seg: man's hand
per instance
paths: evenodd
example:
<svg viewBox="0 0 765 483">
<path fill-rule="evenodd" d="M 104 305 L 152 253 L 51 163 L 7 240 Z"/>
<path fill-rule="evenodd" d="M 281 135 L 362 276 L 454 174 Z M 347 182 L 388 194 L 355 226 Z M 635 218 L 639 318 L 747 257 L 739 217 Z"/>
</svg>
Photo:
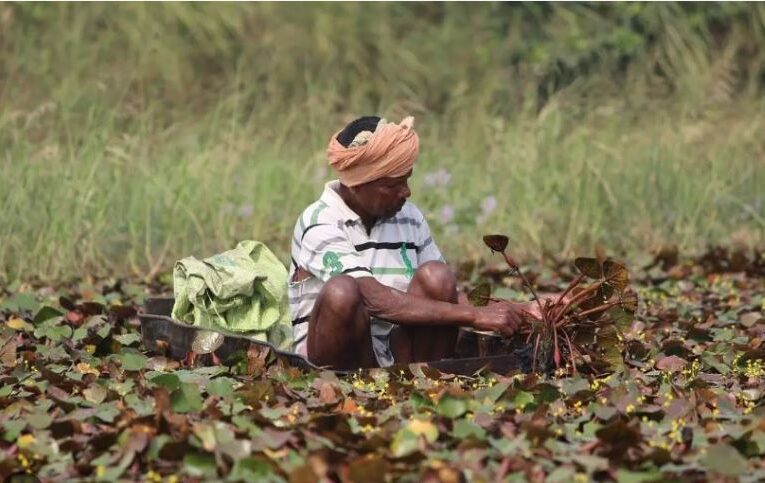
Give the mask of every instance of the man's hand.
<svg viewBox="0 0 765 483">
<path fill-rule="evenodd" d="M 473 327 L 479 330 L 493 331 L 498 332 L 507 337 L 512 336 L 518 329 L 523 322 L 523 316 L 526 314 L 517 305 L 509 303 L 496 303 L 481 307 L 474 307 L 475 311 L 475 318 L 473 323 Z"/>
</svg>

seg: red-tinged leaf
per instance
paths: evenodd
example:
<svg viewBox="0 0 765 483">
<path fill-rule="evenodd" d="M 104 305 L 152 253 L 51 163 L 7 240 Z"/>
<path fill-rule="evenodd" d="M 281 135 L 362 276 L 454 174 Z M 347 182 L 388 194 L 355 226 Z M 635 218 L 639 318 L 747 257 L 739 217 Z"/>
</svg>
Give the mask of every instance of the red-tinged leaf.
<svg viewBox="0 0 765 483">
<path fill-rule="evenodd" d="M 574 263 L 579 272 L 588 277 L 594 279 L 600 279 L 603 275 L 603 271 L 601 263 L 594 258 L 580 257 L 575 259 Z"/>
<path fill-rule="evenodd" d="M 658 360 L 656 364 L 656 368 L 674 373 L 680 371 L 684 368 L 687 363 L 686 360 L 674 355 L 670 355 Z"/>
<path fill-rule="evenodd" d="M 337 400 L 337 394 L 334 387 L 332 383 L 328 382 L 323 382 L 319 389 L 319 399 L 322 403 L 327 404 L 335 403 Z"/>
<path fill-rule="evenodd" d="M 487 235 L 483 237 L 483 241 L 492 251 L 499 252 L 504 252 L 508 246 L 509 240 L 507 236 L 496 234 L 492 235 Z"/>
<path fill-rule="evenodd" d="M 603 270 L 606 282 L 610 286 L 614 288 L 617 292 L 621 292 L 625 290 L 629 283 L 629 272 L 625 266 L 617 262 L 610 260 L 606 260 L 603 265 Z"/>
</svg>

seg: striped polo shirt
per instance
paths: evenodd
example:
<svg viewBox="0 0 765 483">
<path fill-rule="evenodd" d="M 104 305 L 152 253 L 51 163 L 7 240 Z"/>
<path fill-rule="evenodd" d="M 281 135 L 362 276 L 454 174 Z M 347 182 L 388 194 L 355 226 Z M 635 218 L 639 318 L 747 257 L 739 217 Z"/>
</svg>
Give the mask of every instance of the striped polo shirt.
<svg viewBox="0 0 765 483">
<path fill-rule="evenodd" d="M 306 208 L 297 221 L 291 246 L 290 280 L 294 279 L 298 267 L 304 268 L 312 275 L 299 282 L 289 282 L 289 299 L 293 323 L 295 351 L 305 355 L 308 324 L 316 298 L 325 283 L 334 275 L 343 274 L 358 278 L 372 276 L 382 284 L 405 292 L 416 269 L 428 261 L 443 261 L 443 257 L 433 240 L 427 223 L 419 209 L 412 203 L 407 201 L 401 210 L 392 217 L 379 220 L 368 234 L 359 215 L 348 207 L 338 193 L 340 183 L 336 180 L 326 184 L 320 199 Z"/>
</svg>

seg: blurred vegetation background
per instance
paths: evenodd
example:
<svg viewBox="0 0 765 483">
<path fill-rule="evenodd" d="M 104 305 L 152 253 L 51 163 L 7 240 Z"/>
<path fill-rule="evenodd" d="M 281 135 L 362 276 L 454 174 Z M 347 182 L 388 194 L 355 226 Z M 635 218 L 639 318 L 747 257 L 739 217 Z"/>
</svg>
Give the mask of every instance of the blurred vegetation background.
<svg viewBox="0 0 765 483">
<path fill-rule="evenodd" d="M 373 3 L 301 4 L 248 3 L 0 4 L 0 279 L 40 277 L 53 280 L 82 274 L 151 276 L 169 270 L 178 257 L 210 255 L 248 237 L 265 241 L 286 262 L 295 219 L 332 176 L 323 154 L 330 134 L 358 115 L 377 113 L 394 120 L 413 114 L 422 137 L 421 155 L 412 181 L 413 199 L 425 212 L 442 250 L 451 261 L 483 255 L 481 235 L 490 231 L 508 233 L 515 252 L 530 259 L 548 251 L 561 258 L 591 251 L 599 241 L 609 252 L 633 260 L 667 242 L 694 252 L 713 244 L 759 246 L 765 238 L 765 6 L 761 3 Z"/>
</svg>

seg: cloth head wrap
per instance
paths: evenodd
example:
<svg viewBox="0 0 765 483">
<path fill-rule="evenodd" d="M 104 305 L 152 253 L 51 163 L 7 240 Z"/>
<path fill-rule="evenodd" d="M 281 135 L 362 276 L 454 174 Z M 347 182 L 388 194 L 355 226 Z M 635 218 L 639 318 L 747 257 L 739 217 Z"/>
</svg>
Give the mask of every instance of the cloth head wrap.
<svg viewBox="0 0 765 483">
<path fill-rule="evenodd" d="M 338 173 L 341 183 L 350 187 L 362 184 L 386 177 L 398 177 L 406 175 L 412 168 L 419 152 L 419 136 L 413 128 L 414 117 L 408 116 L 400 124 L 380 122 L 374 132 L 364 131 L 358 134 L 352 143 L 346 148 L 336 139 L 340 132 L 334 134 L 330 140 L 327 152 L 329 163 Z"/>
</svg>

